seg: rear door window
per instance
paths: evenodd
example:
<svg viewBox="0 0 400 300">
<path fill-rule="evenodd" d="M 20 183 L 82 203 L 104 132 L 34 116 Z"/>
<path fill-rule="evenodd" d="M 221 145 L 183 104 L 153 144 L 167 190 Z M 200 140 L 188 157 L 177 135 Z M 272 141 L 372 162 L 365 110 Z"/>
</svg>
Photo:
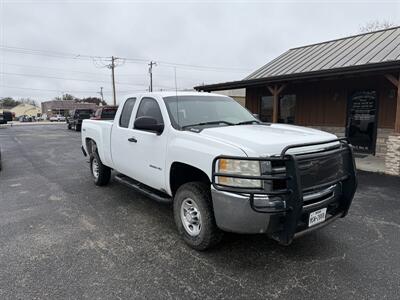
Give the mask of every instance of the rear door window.
<svg viewBox="0 0 400 300">
<path fill-rule="evenodd" d="M 136 100 L 136 98 L 130 98 L 128 99 L 127 99 L 123 107 L 123 109 L 121 113 L 119 122 L 119 126 L 124 128 L 128 128 L 130 119 L 132 114 L 133 108 L 135 104 Z"/>
</svg>

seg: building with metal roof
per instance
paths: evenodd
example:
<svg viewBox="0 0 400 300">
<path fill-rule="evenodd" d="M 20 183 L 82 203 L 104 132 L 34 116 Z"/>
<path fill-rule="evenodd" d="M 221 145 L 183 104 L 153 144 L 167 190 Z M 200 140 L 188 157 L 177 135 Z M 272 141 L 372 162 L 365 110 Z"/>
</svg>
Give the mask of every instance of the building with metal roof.
<svg viewBox="0 0 400 300">
<path fill-rule="evenodd" d="M 76 102 L 72 100 L 52 100 L 50 101 L 45 101 L 41 103 L 41 107 L 42 113 L 49 117 L 56 115 L 61 115 L 65 116 L 71 111 L 74 109 L 91 109 L 95 111 L 97 109 L 97 105 L 93 103 L 84 103 Z"/>
<path fill-rule="evenodd" d="M 296 74 L 301 74 L 315 72 L 346 70 L 349 71 L 353 68 L 366 67 L 370 68 L 380 66 L 384 63 L 392 64 L 400 61 L 400 27 L 373 32 L 330 41 L 291 49 L 287 51 L 277 58 L 249 75 L 244 80 L 283 76 L 290 76 Z"/>
<path fill-rule="evenodd" d="M 11 112 L 14 113 L 15 117 L 17 118 L 21 116 L 27 115 L 28 116 L 32 116 L 36 117 L 41 114 L 41 109 L 38 107 L 30 104 L 24 103 L 22 103 L 10 109 Z"/>
<path fill-rule="evenodd" d="M 314 127 L 329 131 L 348 138 L 352 143 L 357 151 L 369 153 L 386 159 L 391 173 L 400 175 L 400 26 L 290 49 L 241 80 L 194 87 L 200 91 L 216 91 L 242 89 L 246 90 L 246 107 L 254 113 L 259 114 L 261 120 L 267 122 L 282 122 Z"/>
</svg>

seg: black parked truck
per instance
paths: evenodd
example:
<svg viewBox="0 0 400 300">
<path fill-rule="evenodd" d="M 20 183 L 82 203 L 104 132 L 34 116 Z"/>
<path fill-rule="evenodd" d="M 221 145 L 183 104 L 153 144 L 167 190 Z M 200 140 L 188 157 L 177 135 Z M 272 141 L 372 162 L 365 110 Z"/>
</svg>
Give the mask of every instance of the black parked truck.
<svg viewBox="0 0 400 300">
<path fill-rule="evenodd" d="M 0 112 L 0 124 L 8 124 L 6 123 L 12 121 L 13 117 L 11 112 L 7 111 L 2 111 L 4 112 Z"/>
<path fill-rule="evenodd" d="M 91 109 L 73 109 L 67 119 L 67 125 L 68 129 L 72 129 L 76 131 L 81 131 L 82 123 L 83 119 L 90 119 L 90 118 L 93 114 L 93 110 Z"/>
</svg>

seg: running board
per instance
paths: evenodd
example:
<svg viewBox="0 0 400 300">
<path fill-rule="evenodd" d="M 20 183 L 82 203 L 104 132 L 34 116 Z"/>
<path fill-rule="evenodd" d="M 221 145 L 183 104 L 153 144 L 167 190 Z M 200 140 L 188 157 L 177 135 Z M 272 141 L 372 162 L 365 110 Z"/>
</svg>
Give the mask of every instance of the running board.
<svg viewBox="0 0 400 300">
<path fill-rule="evenodd" d="M 172 203 L 172 197 L 159 191 L 145 185 L 122 174 L 117 174 L 114 178 L 116 181 L 131 188 L 144 195 L 158 202 L 165 203 Z"/>
</svg>

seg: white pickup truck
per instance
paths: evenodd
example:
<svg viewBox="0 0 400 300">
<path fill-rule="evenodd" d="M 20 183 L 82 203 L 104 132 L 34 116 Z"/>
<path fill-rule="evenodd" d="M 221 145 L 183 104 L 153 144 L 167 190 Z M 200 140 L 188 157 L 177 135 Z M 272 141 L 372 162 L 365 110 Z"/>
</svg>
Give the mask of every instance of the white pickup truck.
<svg viewBox="0 0 400 300">
<path fill-rule="evenodd" d="M 357 184 L 352 148 L 346 141 L 326 132 L 292 125 L 262 123 L 230 97 L 208 93 L 184 92 L 140 93 L 123 98 L 113 121 L 84 120 L 82 127 L 82 152 L 90 157 L 90 168 L 96 185 L 106 185 L 111 177 L 111 170 L 115 171 L 114 179 L 131 187 L 158 201 L 173 203 L 173 213 L 178 230 L 186 243 L 196 250 L 204 250 L 214 245 L 221 239 L 223 231 L 242 233 L 263 233 L 285 245 L 290 244 L 294 238 L 326 225 L 347 214 L 355 192 Z"/>
</svg>

